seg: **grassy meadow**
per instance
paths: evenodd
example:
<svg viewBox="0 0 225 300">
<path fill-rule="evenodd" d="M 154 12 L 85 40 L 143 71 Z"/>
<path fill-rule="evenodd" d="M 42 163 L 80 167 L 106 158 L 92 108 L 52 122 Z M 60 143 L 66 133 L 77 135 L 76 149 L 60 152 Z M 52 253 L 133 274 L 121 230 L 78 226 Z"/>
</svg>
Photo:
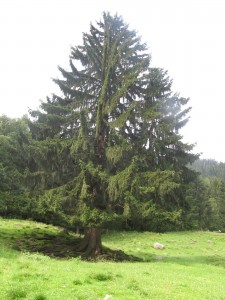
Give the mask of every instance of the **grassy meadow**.
<svg viewBox="0 0 225 300">
<path fill-rule="evenodd" d="M 128 254 L 141 258 L 143 261 L 125 262 L 102 261 L 96 262 L 83 261 L 73 254 L 74 235 L 64 233 L 61 228 L 30 221 L 0 219 L 0 300 L 26 299 L 35 300 L 66 300 L 87 299 L 91 300 L 106 299 L 148 299 L 169 300 L 178 299 L 195 300 L 204 299 L 220 300 L 225 299 L 225 234 L 213 232 L 177 232 L 160 234 L 148 232 L 141 233 L 131 232 L 111 232 L 103 235 L 103 244 L 112 249 L 121 250 Z M 152 248 L 155 241 L 165 244 L 165 249 L 161 250 Z"/>
</svg>

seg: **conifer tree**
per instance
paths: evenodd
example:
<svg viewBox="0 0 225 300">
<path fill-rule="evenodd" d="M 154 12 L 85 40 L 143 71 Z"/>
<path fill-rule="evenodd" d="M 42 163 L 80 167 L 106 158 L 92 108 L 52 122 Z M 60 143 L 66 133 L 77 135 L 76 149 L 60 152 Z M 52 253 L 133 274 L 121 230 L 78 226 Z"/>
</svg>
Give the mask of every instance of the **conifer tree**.
<svg viewBox="0 0 225 300">
<path fill-rule="evenodd" d="M 181 206 L 178 200 L 181 188 L 191 173 L 185 166 L 195 159 L 195 155 L 189 153 L 193 146 L 182 143 L 178 130 L 187 122 L 186 116 L 189 110 L 182 107 L 189 101 L 171 93 L 171 82 L 163 70 L 150 67 L 150 57 L 147 52 L 147 48 L 135 31 L 131 31 L 120 16 L 103 13 L 102 20 L 95 25 L 90 24 L 90 33 L 83 33 L 83 45 L 71 48 L 70 63 L 70 71 L 59 67 L 63 79 L 54 80 L 62 92 L 62 96 L 54 95 L 41 104 L 40 110 L 30 112 L 33 119 L 29 123 L 34 140 L 33 149 L 33 160 L 29 178 L 38 189 L 49 190 L 52 198 L 58 196 L 62 204 L 60 209 L 76 223 L 86 227 L 85 236 L 81 249 L 88 255 L 96 255 L 102 253 L 101 236 L 101 228 L 118 219 L 121 214 L 124 218 L 133 205 L 148 203 L 157 205 L 162 209 L 171 211 Z"/>
<path fill-rule="evenodd" d="M 27 208 L 29 200 L 27 198 L 25 194 L 26 189 L 24 181 L 24 172 L 27 166 L 28 157 L 27 146 L 29 142 L 30 135 L 29 134 L 29 130 L 25 120 L 23 118 L 19 119 L 12 119 L 4 115 L 0 116 L 0 214 L 6 216 L 20 216 L 27 217 Z"/>
</svg>

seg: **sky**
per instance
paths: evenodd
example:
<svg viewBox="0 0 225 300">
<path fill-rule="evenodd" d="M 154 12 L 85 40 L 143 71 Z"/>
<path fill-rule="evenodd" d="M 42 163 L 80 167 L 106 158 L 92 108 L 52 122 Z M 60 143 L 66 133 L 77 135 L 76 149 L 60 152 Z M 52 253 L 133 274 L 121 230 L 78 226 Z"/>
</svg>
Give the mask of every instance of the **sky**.
<svg viewBox="0 0 225 300">
<path fill-rule="evenodd" d="M 184 141 L 195 145 L 194 153 L 202 153 L 200 157 L 225 162 L 225 143 L 223 133 L 225 127 L 225 0 L 142 0 L 136 1 L 110 0 L 0 0 L 0 115 L 5 113 L 8 117 L 17 118 L 27 114 L 28 108 L 35 109 L 39 106 L 40 100 L 44 100 L 53 93 L 59 92 L 57 86 L 52 82 L 52 78 L 61 77 L 57 65 L 67 69 L 69 64 L 70 47 L 82 44 L 82 32 L 88 32 L 90 23 L 100 20 L 103 11 L 108 11 L 113 14 L 117 13 L 122 16 L 125 22 L 129 24 L 131 30 L 135 29 L 149 48 L 152 58 L 151 66 L 165 68 L 173 82 L 172 91 L 177 92 L 182 96 L 190 98 L 189 104 L 192 108 L 189 122 L 182 131 Z"/>
</svg>

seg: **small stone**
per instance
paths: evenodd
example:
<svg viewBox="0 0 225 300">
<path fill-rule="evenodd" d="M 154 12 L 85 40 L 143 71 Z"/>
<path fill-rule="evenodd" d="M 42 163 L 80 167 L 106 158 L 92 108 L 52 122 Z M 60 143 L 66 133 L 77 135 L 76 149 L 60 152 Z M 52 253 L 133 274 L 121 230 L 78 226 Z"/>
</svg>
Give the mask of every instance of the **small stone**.
<svg viewBox="0 0 225 300">
<path fill-rule="evenodd" d="M 164 249 L 165 247 L 166 246 L 160 243 L 156 242 L 154 244 L 154 248 L 157 249 Z"/>
</svg>

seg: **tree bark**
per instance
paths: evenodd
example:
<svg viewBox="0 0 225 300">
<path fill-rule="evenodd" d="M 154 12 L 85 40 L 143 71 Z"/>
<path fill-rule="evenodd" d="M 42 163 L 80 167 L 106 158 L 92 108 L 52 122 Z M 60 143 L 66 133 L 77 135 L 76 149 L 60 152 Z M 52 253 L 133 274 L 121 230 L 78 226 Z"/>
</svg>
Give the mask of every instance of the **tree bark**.
<svg viewBox="0 0 225 300">
<path fill-rule="evenodd" d="M 84 251 L 84 256 L 90 257 L 94 257 L 99 255 L 103 253 L 101 238 L 101 229 L 97 228 L 86 228 L 85 231 L 84 239 L 82 243 L 82 247 L 81 250 Z"/>
</svg>

